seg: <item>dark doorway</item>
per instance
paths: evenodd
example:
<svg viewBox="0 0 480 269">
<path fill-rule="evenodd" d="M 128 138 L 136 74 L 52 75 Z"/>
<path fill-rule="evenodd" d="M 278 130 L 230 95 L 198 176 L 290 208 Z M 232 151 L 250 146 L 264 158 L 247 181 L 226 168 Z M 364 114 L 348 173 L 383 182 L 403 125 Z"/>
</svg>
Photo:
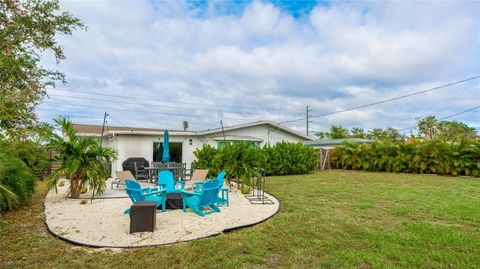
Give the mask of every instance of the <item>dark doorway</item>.
<svg viewBox="0 0 480 269">
<path fill-rule="evenodd" d="M 170 162 L 182 163 L 182 143 L 174 142 L 170 142 L 169 145 Z M 161 162 L 162 160 L 163 151 L 159 152 L 159 144 L 162 144 L 160 147 L 160 150 L 163 150 L 163 146 L 163 142 L 154 142 L 153 145 L 153 161 L 156 162 Z"/>
</svg>

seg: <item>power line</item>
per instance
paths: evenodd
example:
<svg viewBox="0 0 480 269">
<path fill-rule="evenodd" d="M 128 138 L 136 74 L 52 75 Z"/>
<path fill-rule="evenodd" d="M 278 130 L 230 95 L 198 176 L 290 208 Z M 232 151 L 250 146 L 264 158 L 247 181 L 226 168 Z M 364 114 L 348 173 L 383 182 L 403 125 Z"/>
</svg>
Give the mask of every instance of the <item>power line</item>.
<svg viewBox="0 0 480 269">
<path fill-rule="evenodd" d="M 112 100 L 108 100 L 95 98 L 83 97 L 65 95 L 53 94 L 49 94 L 49 96 L 62 97 L 64 98 L 77 99 L 96 101 L 107 102 L 112 102 Z M 241 111 L 223 110 L 214 110 L 206 108 L 196 108 L 193 110 L 207 111 L 211 112 L 228 113 L 244 114 L 248 114 L 250 112 Z M 152 106 L 155 104 L 140 103 L 136 102 L 122 101 L 116 100 L 113 102 L 118 103 L 129 104 L 147 106 Z M 180 107 L 176 106 L 170 106 L 163 105 L 159 106 L 156 106 L 156 108 L 173 108 L 177 109 Z M 154 100 L 149 100 L 152 101 Z"/>
<path fill-rule="evenodd" d="M 94 95 L 100 96 L 111 97 L 122 98 L 133 99 L 153 101 L 170 104 L 174 103 L 177 104 L 191 105 L 204 106 L 217 107 L 222 106 L 220 107 L 241 108 L 246 108 L 248 107 L 240 106 L 236 106 L 220 104 L 215 104 L 195 103 L 191 102 L 171 101 L 165 101 L 165 99 L 146 98 L 146 97 L 131 96 L 111 94 L 100 93 L 94 92 L 75 90 L 59 89 L 55 89 L 55 91 L 62 91 L 78 93 Z M 262 108 L 266 110 L 279 111 L 285 111 L 285 109 L 283 108 L 272 108 L 264 107 Z M 289 111 L 292 112 L 302 112 L 304 111 L 295 110 L 293 111 Z M 254 108 L 258 109 L 258 107 L 251 107 L 249 108 Z"/>
<path fill-rule="evenodd" d="M 419 91 L 404 95 L 375 102 L 363 105 L 353 107 L 346 109 L 341 110 L 322 114 L 309 116 L 309 118 L 328 116 L 331 115 L 345 112 L 363 108 L 372 106 L 400 99 L 405 98 L 416 95 L 444 88 L 458 84 L 473 80 L 480 78 L 480 74 L 476 76 L 461 80 L 446 84 L 425 90 Z M 280 122 L 278 123 L 280 124 L 301 121 L 306 119 L 306 117 L 302 118 Z"/>
<path fill-rule="evenodd" d="M 45 101 L 42 103 L 49 103 L 58 105 L 62 105 L 80 107 L 87 107 L 105 110 L 113 110 L 124 111 L 140 113 L 144 113 L 155 114 L 172 116 L 177 117 L 189 117 L 210 118 L 216 119 L 220 118 L 234 120 L 246 120 L 246 118 L 241 118 L 221 117 L 207 116 L 203 115 L 185 114 L 169 113 L 152 111 L 138 110 L 129 109 L 117 108 L 98 106 L 87 105 L 83 105 L 64 103 L 57 102 L 51 101 Z"/>
<path fill-rule="evenodd" d="M 124 123 L 117 119 L 112 115 L 110 113 L 106 114 L 111 117 L 111 118 L 120 124 L 124 127 L 127 127 L 128 129 L 128 126 L 124 124 Z"/>
<path fill-rule="evenodd" d="M 450 118 L 466 113 L 473 111 L 480 108 L 480 106 L 475 106 L 477 107 L 470 108 L 466 110 L 453 114 L 437 119 L 440 121 L 440 120 L 444 120 Z M 413 126 L 409 127 L 400 129 L 396 129 L 398 132 L 403 131 L 411 129 L 417 129 L 417 126 Z"/>
</svg>

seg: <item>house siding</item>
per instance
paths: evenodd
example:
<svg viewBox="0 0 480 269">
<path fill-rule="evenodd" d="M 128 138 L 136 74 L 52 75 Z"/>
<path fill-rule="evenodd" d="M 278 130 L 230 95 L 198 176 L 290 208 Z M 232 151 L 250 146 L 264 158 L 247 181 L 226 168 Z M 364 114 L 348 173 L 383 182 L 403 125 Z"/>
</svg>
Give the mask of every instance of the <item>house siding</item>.
<svg viewBox="0 0 480 269">
<path fill-rule="evenodd" d="M 112 178 L 114 175 L 114 171 L 122 171 L 122 162 L 131 157 L 143 157 L 151 163 L 153 160 L 153 142 L 163 142 L 163 135 L 135 133 L 111 133 L 103 141 L 103 145 L 116 149 L 118 153 L 118 159 L 112 163 Z M 225 131 L 225 136 L 252 137 L 262 140 L 259 144 L 262 147 L 268 144 L 273 146 L 277 143 L 284 141 L 291 142 L 302 142 L 306 140 L 298 135 L 293 134 L 268 124 L 249 126 Z M 202 147 L 206 144 L 210 145 L 216 148 L 218 145 L 218 141 L 222 140 L 223 134 L 221 130 L 214 133 L 193 135 L 192 133 L 183 135 L 178 133 L 170 132 L 170 142 L 182 143 L 182 162 L 186 163 L 188 168 L 190 168 L 190 164 L 195 160 L 194 151 Z M 192 145 L 190 145 L 190 138 L 192 141 Z"/>
</svg>

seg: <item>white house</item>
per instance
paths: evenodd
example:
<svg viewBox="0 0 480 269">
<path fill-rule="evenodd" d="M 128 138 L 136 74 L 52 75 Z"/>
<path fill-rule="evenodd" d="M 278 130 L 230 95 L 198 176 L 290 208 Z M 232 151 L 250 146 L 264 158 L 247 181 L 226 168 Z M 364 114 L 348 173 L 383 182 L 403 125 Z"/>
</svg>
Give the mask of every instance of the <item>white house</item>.
<svg viewBox="0 0 480 269">
<path fill-rule="evenodd" d="M 261 147 L 267 144 L 274 145 L 279 142 L 285 141 L 290 142 L 300 142 L 313 141 L 310 137 L 289 128 L 270 121 L 258 121 L 254 122 L 226 127 L 201 131 L 181 131 L 169 130 L 170 151 L 171 161 L 186 163 L 188 168 L 195 159 L 193 152 L 197 149 L 202 147 L 206 144 L 216 147 L 222 147 L 225 142 L 230 143 L 238 141 L 243 141 L 249 143 L 253 143 Z M 131 157 L 142 157 L 150 162 L 159 161 L 157 155 L 159 143 L 163 142 L 164 129 L 137 128 L 105 126 L 103 138 L 103 145 L 116 149 L 119 155 L 117 160 L 112 163 L 112 171 L 122 170 L 122 162 Z M 74 124 L 74 127 L 80 135 L 87 136 L 101 137 L 102 130 L 102 126 L 92 125 Z"/>
</svg>

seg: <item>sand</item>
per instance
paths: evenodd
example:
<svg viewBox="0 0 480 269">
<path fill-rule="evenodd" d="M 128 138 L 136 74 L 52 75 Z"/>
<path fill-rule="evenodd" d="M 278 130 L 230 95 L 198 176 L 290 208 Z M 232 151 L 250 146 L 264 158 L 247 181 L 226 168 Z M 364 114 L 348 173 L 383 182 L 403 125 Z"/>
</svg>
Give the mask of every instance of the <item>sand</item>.
<svg viewBox="0 0 480 269">
<path fill-rule="evenodd" d="M 271 205 L 253 205 L 239 192 L 230 192 L 230 207 L 220 206 L 221 212 L 209 214 L 204 217 L 199 216 L 187 208 L 186 214 L 181 210 L 168 210 L 163 213 L 157 209 L 155 231 L 129 234 L 129 215 L 123 214 L 124 210 L 130 207 L 131 203 L 130 199 L 126 198 L 124 187 L 111 189 L 108 182 L 106 194 L 97 198 L 110 198 L 89 200 L 86 204 L 81 204 L 81 199 L 65 199 L 64 194 L 68 184 L 58 188 L 58 194 L 50 191 L 45 200 L 45 208 L 46 222 L 51 232 L 63 239 L 77 243 L 91 246 L 115 248 L 148 246 L 177 243 L 219 234 L 227 230 L 260 222 L 276 214 L 279 208 L 279 202 L 271 195 L 266 195 L 275 203 Z M 92 195 L 87 193 L 83 197 L 89 197 Z"/>
</svg>

